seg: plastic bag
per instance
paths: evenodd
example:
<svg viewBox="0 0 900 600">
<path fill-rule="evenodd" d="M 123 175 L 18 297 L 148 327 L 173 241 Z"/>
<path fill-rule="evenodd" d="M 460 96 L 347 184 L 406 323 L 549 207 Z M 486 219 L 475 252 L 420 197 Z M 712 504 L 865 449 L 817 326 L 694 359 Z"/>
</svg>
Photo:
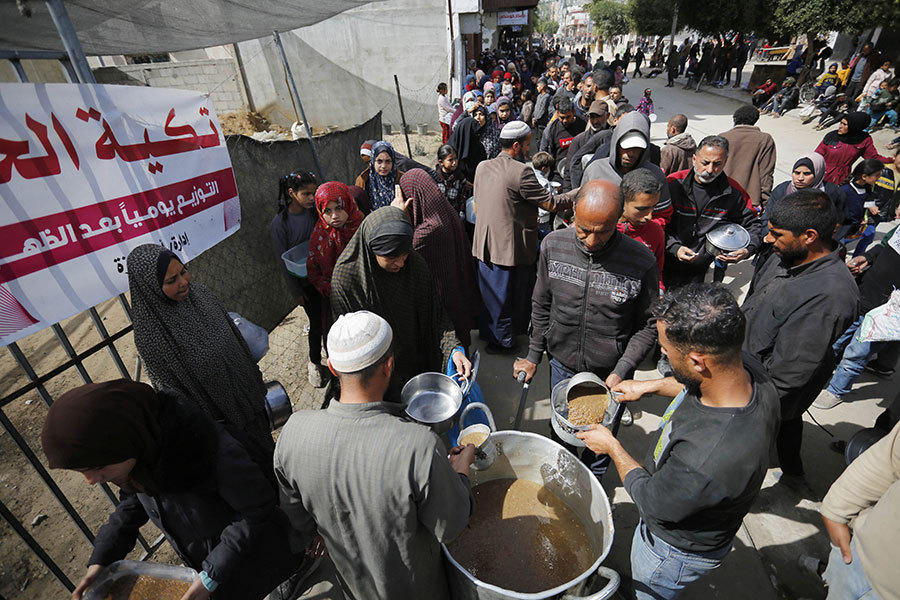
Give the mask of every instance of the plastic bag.
<svg viewBox="0 0 900 600">
<path fill-rule="evenodd" d="M 858 340 L 864 342 L 893 341 L 900 340 L 900 290 L 894 290 L 887 303 L 871 310 L 865 316 L 857 334 Z"/>
<path fill-rule="evenodd" d="M 252 357 L 257 362 L 266 354 L 269 348 L 269 336 L 267 331 L 263 328 L 245 319 L 237 313 L 229 311 L 228 315 L 232 320 L 246 342 L 249 348 Z"/>
</svg>

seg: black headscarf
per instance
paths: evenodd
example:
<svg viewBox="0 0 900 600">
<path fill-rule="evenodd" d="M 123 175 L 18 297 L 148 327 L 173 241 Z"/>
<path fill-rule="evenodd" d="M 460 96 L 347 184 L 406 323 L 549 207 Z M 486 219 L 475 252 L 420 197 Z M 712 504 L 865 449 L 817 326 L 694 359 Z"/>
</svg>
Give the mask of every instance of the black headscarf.
<svg viewBox="0 0 900 600">
<path fill-rule="evenodd" d="M 478 134 L 482 127 L 472 116 L 467 116 L 459 120 L 448 141 L 449 145 L 456 149 L 459 162 L 458 170 L 471 182 L 474 178 L 475 170 L 478 164 L 487 158 L 486 152 Z"/>
<path fill-rule="evenodd" d="M 383 221 L 374 227 L 368 245 L 370 250 L 377 256 L 394 257 L 409 253 L 412 247 L 413 235 L 413 226 L 408 221 L 401 219 Z"/>
<path fill-rule="evenodd" d="M 841 142 L 852 145 L 858 144 L 864 141 L 870 135 L 863 130 L 870 124 L 870 116 L 866 113 L 857 111 L 849 113 L 845 118 L 848 124 L 848 132 L 845 134 L 839 134 L 837 130 L 832 131 L 825 135 L 823 140 L 826 145 L 834 146 Z"/>
</svg>

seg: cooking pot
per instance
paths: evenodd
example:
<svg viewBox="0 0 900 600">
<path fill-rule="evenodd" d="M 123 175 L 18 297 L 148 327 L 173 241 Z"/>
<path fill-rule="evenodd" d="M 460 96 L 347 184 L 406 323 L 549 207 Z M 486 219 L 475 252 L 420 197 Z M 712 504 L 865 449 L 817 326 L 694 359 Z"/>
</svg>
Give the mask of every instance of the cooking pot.
<svg viewBox="0 0 900 600">
<path fill-rule="evenodd" d="M 726 223 L 715 228 L 705 235 L 706 239 L 705 244 L 706 251 L 715 256 L 724 253 L 732 253 L 747 247 L 750 242 L 750 234 L 745 228 L 738 224 L 732 223 Z"/>
<path fill-rule="evenodd" d="M 266 384 L 266 389 L 265 406 L 271 429 L 274 431 L 285 424 L 292 413 L 292 406 L 288 394 L 282 385 L 277 381 L 271 381 Z"/>
<path fill-rule="evenodd" d="M 412 378 L 403 387 L 401 393 L 401 403 L 408 415 L 417 422 L 430 426 L 436 433 L 442 434 L 449 430 L 455 416 L 460 408 L 463 398 L 468 392 L 472 384 L 473 379 L 465 380 L 464 389 L 450 376 L 435 372 L 426 372 Z"/>
<path fill-rule="evenodd" d="M 590 430 L 591 425 L 575 425 L 568 420 L 568 400 L 569 392 L 578 385 L 590 384 L 599 388 L 609 397 L 609 404 L 603 419 L 604 426 L 610 422 L 618 404 L 614 399 L 619 395 L 609 390 L 603 381 L 593 373 L 587 372 L 581 372 L 570 378 L 560 381 L 553 389 L 551 393 L 551 425 L 556 434 L 566 443 L 578 447 L 585 447 L 585 443 L 575 436 L 580 431 Z"/>
<path fill-rule="evenodd" d="M 491 434 L 497 431 L 496 425 L 491 411 L 485 403 L 477 402 L 472 402 L 463 408 L 459 418 L 459 422 L 460 432 L 458 438 L 460 440 L 465 436 L 471 433 L 485 433 L 488 437 L 481 444 L 476 447 L 476 458 L 472 466 L 475 470 L 483 470 L 490 467 L 496 458 L 498 452 L 496 444 L 491 438 Z M 487 417 L 489 425 L 477 423 L 464 428 L 463 426 L 465 419 L 469 412 L 474 409 L 481 410 Z"/>
<path fill-rule="evenodd" d="M 592 565 L 575 578 L 559 586 L 536 593 L 523 593 L 505 589 L 477 579 L 453 558 L 445 544 L 441 547 L 448 564 L 446 569 L 451 589 L 451 597 L 457 600 L 537 600 L 553 598 L 564 600 L 603 600 L 609 598 L 618 588 L 620 577 L 615 571 L 601 566 L 613 543 L 614 529 L 609 501 L 601 485 L 584 464 L 559 444 L 541 435 L 525 432 L 504 430 L 491 433 L 491 439 L 498 447 L 498 457 L 488 469 L 471 472 L 471 486 L 496 479 L 524 479 L 540 484 L 563 500 L 583 523 L 588 540 L 596 558 Z M 582 596 L 595 585 L 601 577 L 609 580 L 603 589 L 591 595 Z"/>
</svg>

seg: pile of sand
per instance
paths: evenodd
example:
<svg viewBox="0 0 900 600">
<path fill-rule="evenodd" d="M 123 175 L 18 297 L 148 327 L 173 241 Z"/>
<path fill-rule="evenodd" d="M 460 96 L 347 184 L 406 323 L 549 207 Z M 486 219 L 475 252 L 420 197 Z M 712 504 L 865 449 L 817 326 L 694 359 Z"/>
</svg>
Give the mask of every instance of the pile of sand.
<svg viewBox="0 0 900 600">
<path fill-rule="evenodd" d="M 266 118 L 256 112 L 245 110 L 225 114 L 220 116 L 220 121 L 225 135 L 233 135 L 237 134 L 251 136 L 256 132 L 272 131 L 280 133 L 291 133 L 286 129 L 279 125 L 270 123 Z"/>
</svg>

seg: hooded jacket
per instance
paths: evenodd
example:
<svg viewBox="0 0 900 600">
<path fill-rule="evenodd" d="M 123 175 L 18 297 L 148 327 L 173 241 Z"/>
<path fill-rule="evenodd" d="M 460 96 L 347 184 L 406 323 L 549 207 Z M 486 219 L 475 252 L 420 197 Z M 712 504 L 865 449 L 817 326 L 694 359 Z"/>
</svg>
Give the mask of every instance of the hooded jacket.
<svg viewBox="0 0 900 600">
<path fill-rule="evenodd" d="M 653 211 L 653 218 L 664 227 L 672 213 L 672 205 L 665 175 L 660 167 L 650 161 L 650 122 L 646 116 L 637 112 L 630 112 L 622 116 L 614 130 L 611 137 L 608 157 L 596 158 L 589 163 L 585 169 L 581 181 L 581 185 L 596 179 L 602 179 L 619 184 L 625 171 L 621 169 L 618 156 L 619 144 L 622 138 L 628 133 L 634 131 L 639 133 L 646 141 L 648 146 L 641 155 L 634 168 L 644 168 L 650 170 L 659 178 L 663 185 L 659 200 Z"/>
<path fill-rule="evenodd" d="M 696 142 L 689 133 L 683 132 L 668 139 L 661 150 L 661 161 L 659 166 L 666 175 L 690 168 L 692 164 L 692 157 L 697 148 Z"/>
</svg>

